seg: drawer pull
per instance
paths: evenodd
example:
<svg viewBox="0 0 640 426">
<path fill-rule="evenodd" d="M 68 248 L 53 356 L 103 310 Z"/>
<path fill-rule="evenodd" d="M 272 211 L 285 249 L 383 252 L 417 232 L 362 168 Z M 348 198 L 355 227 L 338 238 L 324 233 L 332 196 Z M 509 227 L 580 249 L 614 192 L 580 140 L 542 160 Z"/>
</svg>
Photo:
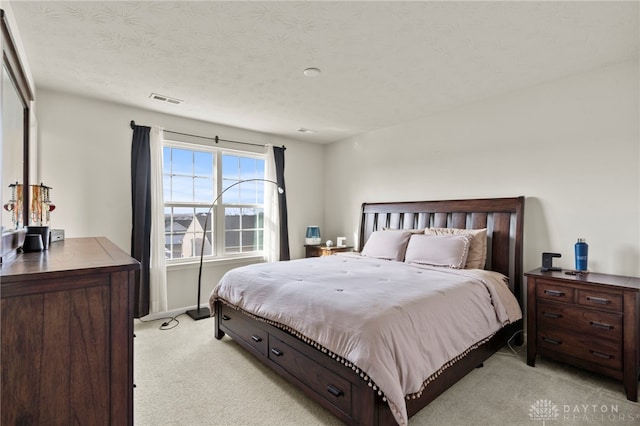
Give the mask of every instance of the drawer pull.
<svg viewBox="0 0 640 426">
<path fill-rule="evenodd" d="M 590 353 L 595 356 L 598 357 L 606 359 L 611 359 L 614 357 L 611 355 L 607 354 L 592 350 L 590 350 Z"/>
<path fill-rule="evenodd" d="M 262 340 L 262 338 L 258 336 L 254 335 L 252 335 L 251 338 L 254 342 L 261 342 Z"/>
<path fill-rule="evenodd" d="M 564 292 L 556 290 L 549 290 L 545 289 L 544 292 L 546 294 L 551 296 L 560 297 L 564 296 L 565 294 Z"/>
<path fill-rule="evenodd" d="M 610 303 L 612 302 L 608 299 L 596 297 L 588 296 L 587 295 L 586 300 L 589 301 L 599 304 L 605 304 L 605 305 Z"/>
<path fill-rule="evenodd" d="M 550 318 L 557 319 L 561 318 L 562 316 L 561 314 L 557 314 L 553 313 L 543 312 L 543 316 Z"/>
<path fill-rule="evenodd" d="M 546 337 L 542 337 L 542 340 L 546 342 L 547 343 L 555 345 L 560 345 L 562 342 L 558 340 L 551 339 Z"/>
<path fill-rule="evenodd" d="M 222 315 L 222 319 L 225 321 L 232 319 L 230 317 L 226 315 Z"/>
<path fill-rule="evenodd" d="M 338 388 L 330 384 L 327 387 L 327 391 L 333 395 L 333 396 L 338 397 L 344 396 L 344 392 Z"/>
<path fill-rule="evenodd" d="M 271 353 L 272 353 L 276 356 L 282 356 L 283 354 L 284 353 L 280 350 L 276 348 L 271 348 Z"/>
<path fill-rule="evenodd" d="M 614 328 L 612 325 L 604 323 L 602 323 L 594 321 L 589 321 L 590 325 L 595 328 L 607 330 L 610 330 Z"/>
</svg>

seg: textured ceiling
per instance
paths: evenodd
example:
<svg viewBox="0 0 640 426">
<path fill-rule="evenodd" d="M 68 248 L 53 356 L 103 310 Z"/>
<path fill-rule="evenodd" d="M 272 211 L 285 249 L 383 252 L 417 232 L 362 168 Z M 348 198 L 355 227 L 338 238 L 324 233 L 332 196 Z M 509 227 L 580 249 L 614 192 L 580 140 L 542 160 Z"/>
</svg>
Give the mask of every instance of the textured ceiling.
<svg viewBox="0 0 640 426">
<path fill-rule="evenodd" d="M 139 1 L 120 2 L 106 1 L 10 1 L 37 88 L 57 89 L 182 116 L 317 142 L 329 142 L 411 120 L 468 103 L 617 62 L 638 58 L 639 42 L 639 2 L 349 2 Z M 151 92 L 185 100 L 178 106 L 148 99 Z M 319 67 L 323 73 L 314 79 L 303 76 L 304 68 Z M 299 127 L 317 130 L 316 134 L 298 134 Z"/>
</svg>

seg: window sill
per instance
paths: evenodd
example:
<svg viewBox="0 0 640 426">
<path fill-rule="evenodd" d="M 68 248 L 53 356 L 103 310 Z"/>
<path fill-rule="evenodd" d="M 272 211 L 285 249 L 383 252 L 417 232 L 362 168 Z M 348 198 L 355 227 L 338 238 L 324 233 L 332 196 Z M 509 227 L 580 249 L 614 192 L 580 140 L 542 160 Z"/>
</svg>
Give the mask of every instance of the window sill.
<svg viewBox="0 0 640 426">
<path fill-rule="evenodd" d="M 221 266 L 252 263 L 256 263 L 265 261 L 264 255 L 259 255 L 255 255 L 236 257 L 232 257 L 213 259 L 204 259 L 203 264 L 203 268 L 211 266 Z M 166 270 L 170 271 L 188 269 L 197 269 L 199 266 L 199 259 L 191 259 L 189 260 L 171 260 L 166 262 Z"/>
</svg>

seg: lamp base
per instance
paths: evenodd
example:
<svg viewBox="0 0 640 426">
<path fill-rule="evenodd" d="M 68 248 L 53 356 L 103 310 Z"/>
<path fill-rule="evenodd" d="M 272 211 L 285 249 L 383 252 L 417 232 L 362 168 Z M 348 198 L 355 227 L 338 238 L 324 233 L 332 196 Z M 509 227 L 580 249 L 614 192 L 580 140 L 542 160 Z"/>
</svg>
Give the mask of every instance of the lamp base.
<svg viewBox="0 0 640 426">
<path fill-rule="evenodd" d="M 203 319 L 211 317 L 210 316 L 210 310 L 205 307 L 197 309 L 189 310 L 185 313 L 195 321 Z"/>
</svg>

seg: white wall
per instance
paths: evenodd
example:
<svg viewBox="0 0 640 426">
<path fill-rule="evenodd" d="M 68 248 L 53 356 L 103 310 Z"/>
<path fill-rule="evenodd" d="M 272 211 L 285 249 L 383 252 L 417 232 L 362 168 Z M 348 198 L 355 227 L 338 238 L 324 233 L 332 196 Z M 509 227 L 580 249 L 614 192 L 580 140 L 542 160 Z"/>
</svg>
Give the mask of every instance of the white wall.
<svg viewBox="0 0 640 426">
<path fill-rule="evenodd" d="M 216 136 L 226 139 L 286 146 L 285 176 L 287 195 L 291 252 L 292 258 L 303 257 L 304 231 L 310 222 L 322 224 L 323 214 L 323 146 L 164 114 L 73 95 L 40 89 L 37 95 L 39 134 L 39 150 L 38 161 L 39 175 L 45 184 L 52 187 L 52 199 L 57 207 L 52 214 L 51 227 L 64 229 L 67 237 L 106 236 L 125 251 L 130 251 L 131 210 L 130 167 L 132 131 L 129 124 L 132 119 L 141 125 L 159 125 L 166 129 L 206 136 Z M 168 274 L 169 311 L 193 306 L 196 301 L 197 265 L 171 268 Z M 202 298 L 205 303 L 214 284 L 226 270 L 239 263 L 213 263 L 204 268 Z"/>
<path fill-rule="evenodd" d="M 639 145 L 638 64 L 625 63 L 526 89 L 409 123 L 323 146 L 246 131 L 42 89 L 37 92 L 39 135 L 39 175 L 45 184 L 53 187 L 52 196 L 57 208 L 52 215 L 52 227 L 65 229 L 67 237 L 105 235 L 128 252 L 130 236 L 130 119 L 145 125 L 159 125 L 168 129 L 226 138 L 287 146 L 286 175 L 292 257 L 303 257 L 304 229 L 310 223 L 321 225 L 324 239 L 345 235 L 351 245 L 357 234 L 361 202 L 511 196 L 526 195 L 525 222 L 525 270 L 539 266 L 541 251 L 558 251 L 564 256 L 554 263 L 565 268 L 573 267 L 573 245 L 577 237 L 585 237 L 590 245 L 589 269 L 599 272 L 640 275 L 640 158 Z M 173 268 L 168 272 L 170 311 L 190 307 L 195 303 L 197 270 L 193 267 Z M 203 301 L 218 278 L 234 264 L 213 264 L 204 271 Z"/>
<path fill-rule="evenodd" d="M 346 235 L 352 243 L 357 233 L 360 207 L 362 202 L 525 196 L 525 223 L 524 268 L 528 270 L 540 266 L 542 251 L 560 252 L 563 256 L 553 264 L 567 268 L 574 268 L 573 245 L 578 237 L 585 237 L 589 245 L 589 269 L 598 272 L 640 276 L 640 160 L 638 63 L 628 62 L 558 80 L 421 119 L 404 125 L 383 129 L 332 144 L 326 148 L 325 227 L 327 236 Z"/>
</svg>

